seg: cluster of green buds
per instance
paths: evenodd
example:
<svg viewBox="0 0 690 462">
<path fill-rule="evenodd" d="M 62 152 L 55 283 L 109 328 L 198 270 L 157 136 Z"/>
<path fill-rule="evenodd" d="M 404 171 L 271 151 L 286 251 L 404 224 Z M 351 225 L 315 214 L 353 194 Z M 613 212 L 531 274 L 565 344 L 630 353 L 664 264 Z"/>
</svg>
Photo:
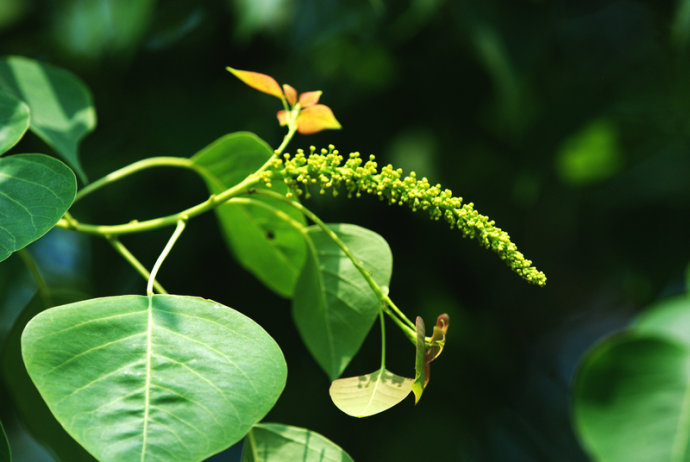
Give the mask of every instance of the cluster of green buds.
<svg viewBox="0 0 690 462">
<path fill-rule="evenodd" d="M 425 211 L 434 220 L 444 219 L 451 227 L 459 229 L 464 237 L 475 239 L 482 246 L 495 252 L 516 273 L 525 280 L 533 284 L 545 286 L 546 276 L 532 265 L 517 248 L 507 233 L 495 225 L 494 221 L 476 211 L 472 203 L 464 203 L 461 197 L 453 196 L 452 190 L 442 188 L 440 184 L 431 185 L 426 177 L 419 179 L 414 172 L 404 177 L 402 169 L 396 169 L 390 164 L 380 169 L 372 154 L 365 162 L 358 152 L 351 153 L 345 162 L 343 157 L 332 145 L 317 152 L 316 147 L 311 147 L 308 155 L 301 149 L 293 156 L 287 153 L 273 161 L 271 168 L 264 172 L 263 181 L 268 185 L 281 178 L 295 194 L 310 197 L 310 187 L 320 188 L 321 195 L 330 189 L 335 197 L 339 190 L 344 190 L 349 197 L 359 197 L 363 194 L 375 195 L 391 204 L 406 205 L 413 211 Z"/>
</svg>

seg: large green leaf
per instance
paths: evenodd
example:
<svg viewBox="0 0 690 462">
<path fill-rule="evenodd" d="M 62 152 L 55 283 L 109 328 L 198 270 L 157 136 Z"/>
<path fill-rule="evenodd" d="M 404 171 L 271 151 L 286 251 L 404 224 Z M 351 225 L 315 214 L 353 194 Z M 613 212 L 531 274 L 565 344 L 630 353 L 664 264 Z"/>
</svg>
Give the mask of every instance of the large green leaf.
<svg viewBox="0 0 690 462">
<path fill-rule="evenodd" d="M 244 204 L 226 204 L 216 209 L 226 241 L 241 264 L 272 290 L 285 297 L 291 297 L 306 255 L 306 248 L 303 236 L 300 232 L 271 211 L 259 206 Z M 204 168 L 208 174 L 206 181 L 211 193 L 217 193 L 237 184 L 264 164 L 273 153 L 272 149 L 262 140 L 252 133 L 240 132 L 224 136 L 194 155 L 192 159 L 197 165 Z M 305 223 L 303 216 L 291 206 L 268 198 L 253 195 L 252 198 L 269 204 L 276 209 L 286 214 L 301 224 Z M 281 182 L 276 182 L 271 189 L 279 193 L 287 193 L 287 186 Z"/>
<path fill-rule="evenodd" d="M 382 368 L 372 373 L 360 376 L 344 378 L 333 381 L 330 387 L 329 393 L 334 404 L 342 411 L 349 415 L 356 417 L 367 417 L 384 411 L 398 404 L 412 391 L 413 379 L 399 376 L 383 368 Z"/>
<path fill-rule="evenodd" d="M 254 426 L 245 439 L 243 451 L 242 462 L 282 462 L 289 461 L 312 462 L 353 462 L 352 458 L 340 447 L 320 434 L 304 428 L 274 423 L 262 423 Z"/>
<path fill-rule="evenodd" d="M 23 101 L 29 106 L 31 114 L 30 129 L 56 150 L 79 175 L 82 180 L 87 181 L 78 157 L 78 145 L 82 137 L 95 128 L 96 118 L 91 95 L 83 82 L 71 73 L 62 69 L 19 56 L 0 58 L 0 89 Z"/>
<path fill-rule="evenodd" d="M 19 141 L 29 127 L 30 117 L 28 106 L 21 101 L 6 93 L 0 92 L 0 155 L 7 151 Z"/>
<path fill-rule="evenodd" d="M 43 297 L 36 295 L 23 310 L 10 331 L 0 353 L 0 376 L 2 377 L 3 387 L 8 393 L 11 399 L 11 405 L 23 427 L 27 429 L 37 441 L 46 447 L 57 460 L 64 462 L 94 462 L 93 457 L 68 435 L 52 414 L 40 396 L 38 391 L 31 380 L 22 361 L 20 340 L 22 331 L 31 318 L 47 308 L 43 301 Z M 73 301 L 83 295 L 72 292 L 50 292 L 49 298 L 54 302 L 64 303 Z"/>
<path fill-rule="evenodd" d="M 301 337 L 316 360 L 333 381 L 340 375 L 360 347 L 376 318 L 380 305 L 379 299 L 364 277 L 340 248 L 317 226 L 308 227 L 307 235 L 309 251 L 304 267 L 296 286 L 293 301 L 293 315 Z M 328 226 L 351 251 L 380 287 L 389 287 L 392 270 L 392 253 L 385 239 L 373 231 L 350 224 L 333 224 Z"/>
<path fill-rule="evenodd" d="M 238 312 L 209 300 L 193 297 L 167 295 L 139 296 L 134 295 L 94 299 L 49 309 L 36 316 L 27 326 L 22 337 L 22 352 L 28 372 L 51 411 L 71 435 L 100 461 L 198 461 L 222 450 L 240 440 L 273 406 L 286 382 L 286 364 L 278 345 L 260 326 Z"/>
<path fill-rule="evenodd" d="M 0 422 L 0 462 L 11 462 L 12 459 L 11 454 L 9 443 L 6 435 L 1 420 Z"/>
<path fill-rule="evenodd" d="M 655 335 L 667 338 L 685 344 L 690 348 L 690 298 L 686 295 L 682 295 L 660 301 L 650 308 L 644 311 L 637 319 L 632 327 L 636 332 Z"/>
<path fill-rule="evenodd" d="M 574 417 L 576 428 L 583 443 L 595 460 L 606 462 L 677 462 L 690 461 L 690 353 L 687 346 L 661 337 L 638 333 L 633 330 L 608 339 L 590 352 L 581 365 L 575 385 Z"/>
<path fill-rule="evenodd" d="M 54 226 L 71 205 L 76 193 L 76 180 L 72 171 L 59 160 L 40 154 L 23 154 L 0 158 L 0 261 L 6 259 L 11 253 L 22 248 L 42 236 Z"/>
</svg>

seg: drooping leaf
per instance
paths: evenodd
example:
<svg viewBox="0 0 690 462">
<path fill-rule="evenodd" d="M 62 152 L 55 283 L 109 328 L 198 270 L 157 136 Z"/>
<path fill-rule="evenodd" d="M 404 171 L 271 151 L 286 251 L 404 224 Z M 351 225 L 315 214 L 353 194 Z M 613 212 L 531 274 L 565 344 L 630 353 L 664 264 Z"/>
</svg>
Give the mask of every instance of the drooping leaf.
<svg viewBox="0 0 690 462">
<path fill-rule="evenodd" d="M 238 70 L 228 66 L 226 69 L 247 85 L 259 91 L 263 92 L 281 99 L 283 98 L 283 93 L 280 86 L 274 78 L 265 74 L 249 71 Z"/>
<path fill-rule="evenodd" d="M 299 99 L 300 104 L 302 108 L 307 108 L 313 106 L 317 104 L 323 91 L 311 91 L 300 94 Z"/>
<path fill-rule="evenodd" d="M 412 387 L 415 397 L 415 404 L 417 404 L 422 395 L 427 382 L 425 356 L 426 358 L 425 326 L 424 322 L 421 316 L 417 316 L 416 321 L 416 343 L 415 366 L 415 378 Z"/>
<path fill-rule="evenodd" d="M 238 442 L 273 406 L 286 382 L 286 364 L 278 345 L 260 326 L 235 310 L 202 298 L 168 295 L 123 296 L 94 299 L 49 309 L 39 314 L 29 322 L 22 336 L 22 354 L 29 374 L 54 415 L 71 435 L 99 460 L 118 461 L 145 460 L 149 461 L 202 460 Z"/>
<path fill-rule="evenodd" d="M 338 129 L 342 128 L 329 107 L 321 104 L 317 104 L 306 108 L 301 111 L 297 119 L 299 133 L 306 135 L 315 133 L 327 129 Z"/>
<path fill-rule="evenodd" d="M 5 433 L 4 428 L 0 420 L 0 462 L 11 462 L 12 460 L 11 452 L 9 442 Z"/>
<path fill-rule="evenodd" d="M 312 462 L 353 462 L 352 458 L 340 447 L 320 434 L 304 428 L 274 423 L 262 423 L 254 425 L 245 439 L 242 458 L 242 462 L 280 462 L 289 461 Z"/>
<path fill-rule="evenodd" d="M 299 333 L 311 353 L 330 378 L 334 380 L 340 375 L 360 347 L 376 318 L 380 305 L 378 298 L 365 279 L 341 249 L 319 227 L 311 226 L 307 233 L 309 242 L 307 259 L 296 286 L 293 301 L 293 314 Z M 380 287 L 389 287 L 392 270 L 392 255 L 388 244 L 381 236 L 370 230 L 350 224 L 333 224 L 328 226 L 353 253 Z"/>
<path fill-rule="evenodd" d="M 21 423 L 39 443 L 46 447 L 60 462 L 95 462 L 94 458 L 72 438 L 58 422 L 49 410 L 29 376 L 22 360 L 20 342 L 22 331 L 31 318 L 47 308 L 44 303 L 41 296 L 36 295 L 23 310 L 10 331 L 0 353 L 0 374 L 5 389 L 9 394 L 15 412 Z M 50 299 L 54 302 L 64 303 L 71 302 L 83 295 L 70 292 L 50 292 Z"/>
<path fill-rule="evenodd" d="M 301 233 L 270 210 L 254 205 L 228 203 L 216 209 L 226 242 L 240 263 L 273 291 L 285 297 L 291 296 L 306 256 L 306 245 Z M 222 137 L 200 151 L 192 157 L 193 162 L 206 170 L 208 174 L 206 181 L 210 192 L 217 193 L 237 184 L 264 164 L 273 153 L 270 147 L 253 133 L 239 132 Z M 287 204 L 257 195 L 251 195 L 252 199 L 266 203 L 300 223 L 305 224 L 303 215 Z M 281 194 L 287 193 L 287 186 L 281 182 L 275 182 L 270 189 Z M 266 186 L 257 184 L 257 188 Z"/>
<path fill-rule="evenodd" d="M 58 160 L 42 154 L 23 154 L 0 158 L 0 221 L 0 261 L 5 260 L 9 255 L 41 237 L 53 227 L 72 204 L 76 193 L 76 180 L 74 174 L 68 167 Z"/>
<path fill-rule="evenodd" d="M 585 447 L 594 459 L 608 462 L 685 461 L 690 459 L 690 402 L 687 398 L 690 394 L 690 351 L 687 346 L 662 337 L 644 334 L 632 330 L 603 341 L 587 355 L 579 368 L 574 391 L 574 415 L 575 427 Z"/>
<path fill-rule="evenodd" d="M 349 415 L 356 417 L 367 417 L 384 411 L 398 404 L 412 391 L 413 379 L 399 376 L 383 368 L 372 373 L 360 376 L 338 379 L 332 382 L 329 391 L 333 403 L 342 411 Z"/>
<path fill-rule="evenodd" d="M 23 101 L 29 106 L 31 115 L 30 129 L 56 150 L 77 173 L 82 180 L 87 181 L 78 157 L 78 146 L 81 139 L 96 126 L 96 117 L 91 96 L 88 89 L 81 80 L 68 71 L 23 57 L 13 56 L 0 59 L 0 89 Z"/>
<path fill-rule="evenodd" d="M 28 128 L 30 121 L 29 107 L 21 101 L 7 93 L 0 92 L 0 156 L 14 146 L 22 137 Z"/>
</svg>

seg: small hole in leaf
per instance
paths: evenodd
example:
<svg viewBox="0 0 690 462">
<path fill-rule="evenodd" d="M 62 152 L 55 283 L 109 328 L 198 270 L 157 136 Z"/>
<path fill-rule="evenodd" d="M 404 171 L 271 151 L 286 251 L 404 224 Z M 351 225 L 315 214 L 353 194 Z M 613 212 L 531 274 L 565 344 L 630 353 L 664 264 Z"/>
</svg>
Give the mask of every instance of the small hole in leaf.
<svg viewBox="0 0 690 462">
<path fill-rule="evenodd" d="M 266 234 L 266 238 L 270 240 L 273 240 L 275 238 L 275 234 L 271 231 L 267 231 Z"/>
</svg>

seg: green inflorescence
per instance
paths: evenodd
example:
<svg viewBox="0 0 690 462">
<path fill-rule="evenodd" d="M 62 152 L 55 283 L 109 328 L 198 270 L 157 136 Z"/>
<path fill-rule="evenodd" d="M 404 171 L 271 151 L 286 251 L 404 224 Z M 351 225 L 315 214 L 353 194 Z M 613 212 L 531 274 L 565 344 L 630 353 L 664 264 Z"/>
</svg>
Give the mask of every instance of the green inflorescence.
<svg viewBox="0 0 690 462">
<path fill-rule="evenodd" d="M 496 226 L 494 221 L 476 211 L 472 203 L 464 203 L 461 197 L 453 196 L 451 189 L 443 189 L 440 184 L 431 185 L 426 178 L 418 179 L 413 171 L 404 178 L 402 169 L 395 169 L 389 163 L 380 170 L 373 154 L 365 163 L 358 152 L 351 153 L 344 164 L 342 155 L 332 146 L 319 152 L 312 146 L 308 155 L 299 149 L 294 157 L 288 154 L 274 160 L 270 169 L 264 172 L 263 180 L 269 186 L 272 180 L 282 179 L 295 194 L 309 196 L 309 187 L 320 187 L 320 193 L 324 194 L 327 189 L 331 189 L 335 197 L 341 187 L 347 191 L 348 197 L 360 197 L 363 193 L 375 195 L 391 204 L 406 205 L 414 211 L 423 210 L 434 220 L 444 219 L 452 228 L 458 228 L 465 237 L 476 239 L 482 246 L 495 252 L 516 273 L 528 282 L 541 286 L 546 284 L 546 276 L 532 265 L 517 248 L 506 232 Z"/>
</svg>

